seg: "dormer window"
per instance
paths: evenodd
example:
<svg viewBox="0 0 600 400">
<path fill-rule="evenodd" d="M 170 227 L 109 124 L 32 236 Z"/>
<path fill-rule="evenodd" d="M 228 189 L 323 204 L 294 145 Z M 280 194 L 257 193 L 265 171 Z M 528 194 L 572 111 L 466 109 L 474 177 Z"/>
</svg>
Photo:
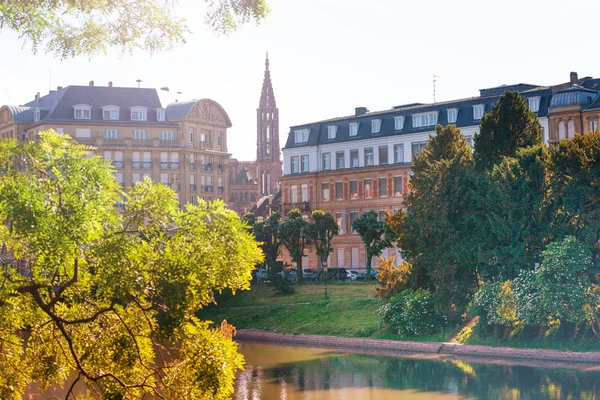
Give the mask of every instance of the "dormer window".
<svg viewBox="0 0 600 400">
<path fill-rule="evenodd" d="M 304 143 L 308 141 L 309 135 L 309 129 L 301 129 L 303 130 L 298 130 L 294 131 L 295 135 L 295 143 Z"/>
<path fill-rule="evenodd" d="M 38 122 L 40 119 L 40 111 L 39 109 L 35 109 L 34 112 L 34 122 Z"/>
<path fill-rule="evenodd" d="M 413 128 L 416 128 L 430 126 L 436 126 L 438 117 L 438 113 L 436 110 L 435 112 L 431 112 L 419 114 L 412 115 L 413 121 Z"/>
<path fill-rule="evenodd" d="M 456 123 L 458 110 L 457 108 L 452 108 L 454 109 L 448 109 L 447 112 L 447 117 L 448 123 Z"/>
<path fill-rule="evenodd" d="M 132 107 L 131 110 L 131 120 L 134 121 L 146 121 L 147 119 L 147 108 L 145 107 L 138 106 L 136 107 Z"/>
<path fill-rule="evenodd" d="M 157 109 L 156 111 L 156 115 L 157 121 L 165 121 L 166 117 L 165 119 L 166 114 L 165 113 L 165 109 Z"/>
<path fill-rule="evenodd" d="M 349 136 L 356 136 L 358 132 L 359 123 L 357 122 L 351 122 L 353 123 L 349 123 Z"/>
<path fill-rule="evenodd" d="M 332 125 L 327 127 L 328 131 L 328 139 L 335 139 L 336 137 L 337 129 L 337 125 Z"/>
<path fill-rule="evenodd" d="M 484 113 L 484 105 L 482 104 L 478 104 L 480 105 L 474 105 L 473 107 L 473 111 L 474 119 L 478 120 L 482 118 Z"/>
<path fill-rule="evenodd" d="M 538 96 L 534 97 L 532 97 L 528 98 L 528 103 L 529 107 L 532 112 L 537 112 L 539 111 L 540 101 L 540 97 Z"/>
<path fill-rule="evenodd" d="M 116 106 L 105 106 L 101 109 L 103 109 L 103 119 L 106 120 L 119 120 L 119 111 L 120 107 Z"/>
<path fill-rule="evenodd" d="M 381 128 L 381 119 L 373 119 L 375 120 L 371 120 L 372 133 L 379 133 Z"/>
<path fill-rule="evenodd" d="M 81 105 L 77 105 L 73 106 L 74 110 L 74 118 L 77 119 L 90 119 L 91 117 L 91 107 L 90 105 L 80 104 Z"/>
<path fill-rule="evenodd" d="M 403 129 L 404 121 L 405 117 L 403 116 L 396 116 L 395 118 L 394 116 L 395 130 L 401 130 Z"/>
</svg>

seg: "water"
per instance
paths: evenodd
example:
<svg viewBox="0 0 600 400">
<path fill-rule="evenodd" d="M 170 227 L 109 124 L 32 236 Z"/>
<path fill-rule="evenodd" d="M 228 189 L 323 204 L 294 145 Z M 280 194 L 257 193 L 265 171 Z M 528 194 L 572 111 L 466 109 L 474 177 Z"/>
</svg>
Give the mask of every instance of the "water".
<svg viewBox="0 0 600 400">
<path fill-rule="evenodd" d="M 246 358 L 246 369 L 237 375 L 235 400 L 395 400 L 496 399 L 524 400 L 569 399 L 600 400 L 600 366 L 583 364 L 573 368 L 544 368 L 525 366 L 485 364 L 479 359 L 460 360 L 429 355 L 424 358 L 353 354 L 321 349 L 242 343 L 239 348 Z"/>
</svg>

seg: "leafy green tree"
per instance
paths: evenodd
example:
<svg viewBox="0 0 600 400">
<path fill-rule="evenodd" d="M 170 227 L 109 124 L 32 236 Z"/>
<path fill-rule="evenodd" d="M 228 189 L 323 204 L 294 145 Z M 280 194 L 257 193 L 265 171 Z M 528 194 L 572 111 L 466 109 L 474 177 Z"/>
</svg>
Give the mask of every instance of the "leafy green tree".
<svg viewBox="0 0 600 400">
<path fill-rule="evenodd" d="M 253 233 L 257 241 L 259 242 L 265 256 L 265 263 L 268 269 L 272 272 L 278 272 L 276 267 L 277 257 L 278 257 L 281 245 L 281 239 L 279 236 L 279 227 L 281 223 L 281 217 L 279 213 L 275 212 L 270 215 L 266 220 L 256 223 L 253 228 Z"/>
<path fill-rule="evenodd" d="M 333 252 L 333 248 L 331 244 L 333 237 L 339 235 L 339 228 L 333 216 L 329 213 L 322 210 L 314 210 L 311 215 L 313 223 L 308 225 L 309 235 L 316 248 L 316 253 L 319 259 L 322 272 L 327 265 L 328 256 Z"/>
<path fill-rule="evenodd" d="M 286 247 L 289 252 L 292 259 L 296 264 L 298 278 L 302 279 L 303 274 L 302 267 L 302 259 L 307 256 L 305 252 L 306 247 L 313 243 L 310 234 L 312 229 L 309 222 L 304 220 L 302 214 L 299 209 L 291 209 L 287 215 L 287 220 L 284 220 L 279 226 L 278 236 L 280 240 Z"/>
<path fill-rule="evenodd" d="M 352 229 L 354 230 L 360 235 L 366 250 L 367 260 L 366 259 L 367 276 L 370 277 L 372 261 L 372 258 L 380 255 L 383 250 L 392 246 L 392 236 L 384 221 L 378 221 L 378 214 L 373 210 L 368 210 L 352 222 Z"/>
<path fill-rule="evenodd" d="M 16 32 L 21 38 L 30 43 L 34 52 L 43 47 L 47 51 L 62 59 L 83 55 L 91 56 L 105 52 L 111 47 L 121 48 L 123 52 L 131 52 L 136 49 L 152 52 L 169 49 L 185 42 L 185 37 L 190 31 L 184 19 L 176 17 L 173 12 L 173 3 L 157 0 L 56 0 L 52 1 L 34 0 L 5 0 L 0 3 L 0 27 Z M 239 25 L 252 21 L 260 23 L 270 11 L 265 0 L 205 0 L 208 6 L 205 21 L 215 32 L 226 34 L 236 30 Z"/>
<path fill-rule="evenodd" d="M 232 395 L 235 372 L 243 363 L 228 327 L 214 330 L 194 316 L 195 311 L 214 301 L 215 290 L 248 288 L 252 270 L 261 257 L 260 250 L 237 216 L 220 201 L 187 206 L 186 212 L 179 209 L 175 194 L 171 189 L 147 180 L 137 184 L 126 197 L 124 213 L 120 213 L 114 206 L 124 196 L 114 179 L 112 167 L 99 157 L 85 157 L 92 148 L 75 143 L 69 136 L 41 131 L 39 143 L 19 143 L 13 140 L 0 140 L 0 250 L 0 399 L 21 399 L 27 384 L 38 380 L 43 388 L 65 381 L 75 371 L 75 381 L 85 381 L 89 392 L 97 398 L 133 398 L 156 397 L 178 399 L 227 399 Z"/>
<path fill-rule="evenodd" d="M 525 99 L 516 91 L 506 91 L 492 108 L 492 112 L 484 115 L 481 121 L 479 134 L 474 136 L 475 159 L 478 166 L 483 169 L 488 169 L 500 162 L 503 156 L 513 156 L 519 148 L 528 147 L 542 143 L 542 128 L 536 114 L 530 110 Z"/>
</svg>

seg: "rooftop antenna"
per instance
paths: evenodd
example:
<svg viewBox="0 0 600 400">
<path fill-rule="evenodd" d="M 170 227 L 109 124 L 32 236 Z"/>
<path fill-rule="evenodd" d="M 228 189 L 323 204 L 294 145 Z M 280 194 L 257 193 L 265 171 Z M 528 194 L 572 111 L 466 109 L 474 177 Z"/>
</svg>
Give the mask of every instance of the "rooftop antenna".
<svg viewBox="0 0 600 400">
<path fill-rule="evenodd" d="M 140 88 L 140 85 L 142 81 L 141 79 L 137 79 L 136 81 L 138 84 L 138 88 Z"/>
<path fill-rule="evenodd" d="M 440 77 L 434 74 L 433 75 L 433 103 L 436 104 L 436 86 L 437 78 L 439 78 Z"/>
</svg>

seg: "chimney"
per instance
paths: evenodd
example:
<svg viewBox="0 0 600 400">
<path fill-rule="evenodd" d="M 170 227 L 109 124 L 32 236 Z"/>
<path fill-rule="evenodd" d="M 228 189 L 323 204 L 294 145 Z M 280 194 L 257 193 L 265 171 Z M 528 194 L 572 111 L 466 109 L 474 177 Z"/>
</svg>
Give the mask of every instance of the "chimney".
<svg viewBox="0 0 600 400">
<path fill-rule="evenodd" d="M 89 86 L 93 87 L 94 85 L 94 81 L 93 80 L 89 82 Z"/>
<path fill-rule="evenodd" d="M 36 92 L 38 93 L 35 95 L 35 101 L 38 102 L 39 102 L 40 96 L 40 92 Z"/>
<path fill-rule="evenodd" d="M 57 90 L 60 90 L 64 88 L 61 86 L 57 86 Z"/>
<path fill-rule="evenodd" d="M 578 76 L 577 72 L 571 72 L 570 75 L 570 83 L 572 84 L 576 84 L 578 80 Z"/>
<path fill-rule="evenodd" d="M 368 108 L 364 107 L 356 107 L 355 110 L 355 116 L 357 116 L 365 114 L 369 112 Z"/>
<path fill-rule="evenodd" d="M 113 82 L 111 81 L 108 82 L 108 87 L 113 87 Z"/>
</svg>

